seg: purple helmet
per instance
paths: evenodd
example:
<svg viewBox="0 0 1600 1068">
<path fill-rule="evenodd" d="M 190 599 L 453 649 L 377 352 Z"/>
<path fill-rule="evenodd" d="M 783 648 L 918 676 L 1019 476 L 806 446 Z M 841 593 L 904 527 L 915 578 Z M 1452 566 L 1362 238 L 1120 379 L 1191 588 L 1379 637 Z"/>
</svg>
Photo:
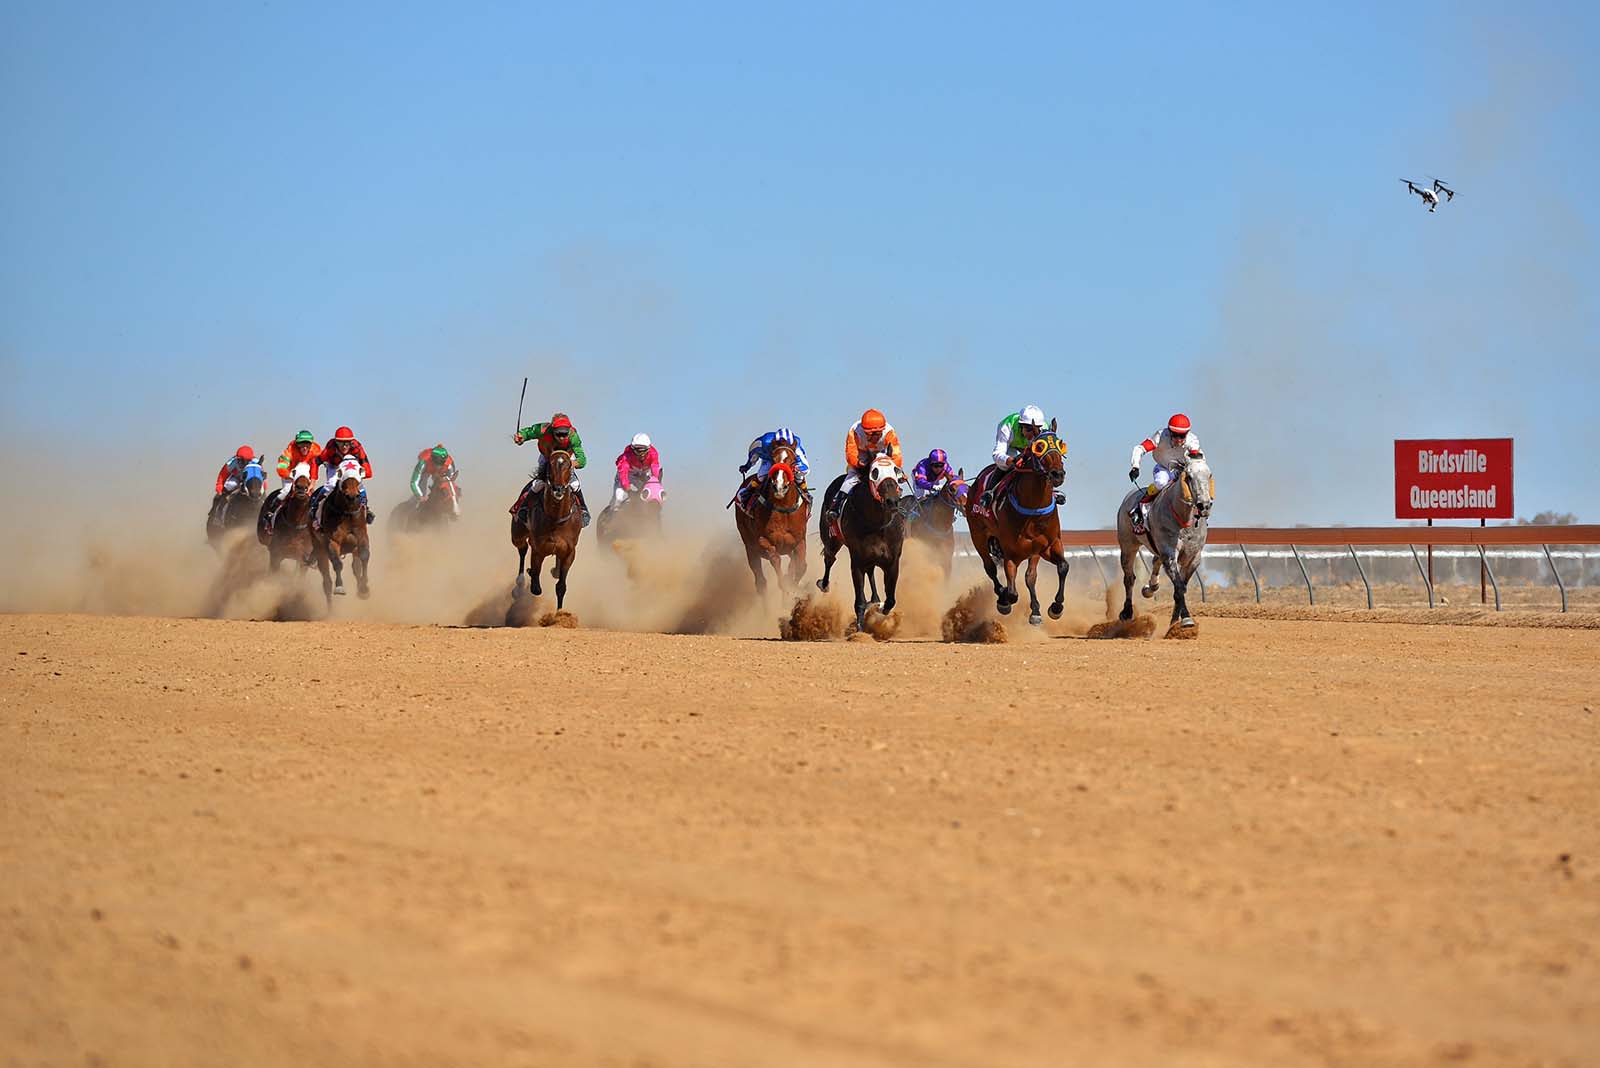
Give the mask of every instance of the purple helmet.
<svg viewBox="0 0 1600 1068">
<path fill-rule="evenodd" d="M 927 455 L 927 460 L 930 464 L 947 465 L 948 461 L 947 455 L 945 451 L 941 449 L 935 448 Z"/>
</svg>

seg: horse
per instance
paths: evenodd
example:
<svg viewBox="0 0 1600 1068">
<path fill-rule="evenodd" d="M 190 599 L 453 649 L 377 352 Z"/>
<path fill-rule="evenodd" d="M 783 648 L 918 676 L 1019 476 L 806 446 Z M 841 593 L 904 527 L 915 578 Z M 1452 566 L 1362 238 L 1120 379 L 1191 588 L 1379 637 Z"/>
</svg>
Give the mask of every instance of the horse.
<svg viewBox="0 0 1600 1068">
<path fill-rule="evenodd" d="M 399 502 L 392 511 L 390 517 L 390 530 L 403 533 L 418 532 L 433 527 L 441 527 L 457 520 L 459 516 L 460 489 L 454 479 L 440 479 L 435 481 L 427 497 L 411 497 Z"/>
<path fill-rule="evenodd" d="M 841 547 L 849 548 L 857 628 L 864 629 L 868 604 L 863 583 L 872 582 L 872 604 L 878 603 L 874 569 L 881 569 L 884 579 L 884 600 L 880 609 L 885 616 L 893 610 L 901 555 L 906 529 L 906 510 L 902 508 L 900 479 L 893 461 L 887 456 L 876 456 L 846 502 L 841 502 L 840 537 L 835 538 L 827 519 L 845 476 L 839 476 L 827 487 L 819 527 L 822 542 L 824 573 L 816 586 L 825 593 L 829 588 L 829 573 Z"/>
<path fill-rule="evenodd" d="M 251 520 L 246 504 L 261 502 L 265 496 L 263 471 L 258 461 L 251 461 L 243 471 L 243 480 L 230 479 L 225 484 L 224 493 L 217 498 L 207 516 L 206 532 L 208 541 L 214 549 L 220 550 L 224 536 L 230 531 L 248 525 Z"/>
<path fill-rule="evenodd" d="M 1123 500 L 1116 520 L 1126 601 L 1118 618 L 1125 620 L 1133 619 L 1132 588 L 1135 582 L 1134 565 L 1141 543 L 1151 549 L 1154 557 L 1148 584 L 1140 589 L 1143 597 L 1152 598 L 1158 587 L 1158 576 L 1164 565 L 1173 582 L 1174 604 L 1171 621 L 1190 628 L 1195 625 L 1186 605 L 1186 585 L 1200 563 L 1206 541 L 1208 520 L 1214 498 L 1214 479 L 1203 456 L 1195 455 L 1180 458 L 1173 466 L 1173 477 L 1150 504 L 1144 536 L 1134 534 L 1131 510 L 1146 491 L 1136 486 Z"/>
<path fill-rule="evenodd" d="M 313 517 L 313 542 L 326 600 L 331 610 L 333 595 L 344 595 L 342 556 L 352 556 L 352 567 L 358 586 L 358 596 L 364 599 L 369 596 L 368 567 L 370 556 L 366 506 L 360 499 L 361 477 L 359 461 L 347 460 L 341 463 L 336 475 L 336 484 L 321 497 L 320 517 Z"/>
<path fill-rule="evenodd" d="M 596 538 L 601 545 L 609 545 L 618 540 L 661 536 L 664 489 L 658 480 L 650 479 L 637 488 L 629 486 L 627 499 L 621 505 L 613 501 L 604 508 L 596 518 Z"/>
<path fill-rule="evenodd" d="M 953 525 L 956 514 L 962 510 L 968 489 L 963 470 L 959 470 L 953 477 L 947 476 L 938 490 L 921 498 L 908 520 L 907 533 L 914 539 L 927 545 L 938 560 L 947 580 L 953 569 L 955 538 Z"/>
<path fill-rule="evenodd" d="M 314 548 L 310 528 L 311 479 L 308 465 L 302 464 L 296 468 L 294 480 L 290 486 L 271 492 L 264 501 L 257 518 L 257 538 L 269 551 L 269 568 L 275 572 L 284 559 L 295 559 L 308 568 L 314 560 Z"/>
<path fill-rule="evenodd" d="M 582 528 L 576 493 L 570 486 L 574 471 L 571 452 L 564 450 L 553 450 L 547 457 L 544 490 L 512 518 L 511 539 L 519 554 L 519 567 L 513 592 L 514 599 L 523 596 L 523 577 L 527 573 L 533 596 L 542 595 L 539 573 L 544 557 L 554 556 L 557 562 L 551 573 L 557 580 L 555 589 L 558 610 L 562 608 L 567 587 L 567 576 L 573 562 Z M 531 566 L 526 563 L 531 549 L 533 559 Z"/>
<path fill-rule="evenodd" d="M 735 507 L 734 518 L 759 595 L 766 596 L 767 584 L 763 562 L 771 565 L 781 590 L 795 589 L 807 568 L 806 528 L 812 511 L 810 494 L 802 491 L 796 467 L 796 451 L 790 443 L 778 442 L 772 446 L 772 463 L 762 482 L 747 498 L 747 507 Z M 784 556 L 790 560 L 788 575 L 783 568 Z"/>
<path fill-rule="evenodd" d="M 991 509 L 983 510 L 979 503 L 984 490 L 998 484 L 1001 475 L 996 465 L 985 467 L 971 487 L 965 512 L 972 542 L 994 587 L 998 613 L 1008 614 L 1019 598 L 1015 583 L 1019 564 L 1027 562 L 1026 582 L 1030 597 L 1030 625 L 1042 624 L 1036 586 L 1040 558 L 1045 558 L 1055 565 L 1058 575 L 1058 591 L 1048 611 L 1053 620 L 1062 616 L 1069 565 L 1064 552 L 1056 496 L 1064 480 L 1065 443 L 1056 436 L 1054 420 L 1049 430 L 1037 435 L 1015 463 L 1007 494 L 996 498 Z M 1002 587 L 998 573 L 1003 567 L 1006 580 Z"/>
</svg>

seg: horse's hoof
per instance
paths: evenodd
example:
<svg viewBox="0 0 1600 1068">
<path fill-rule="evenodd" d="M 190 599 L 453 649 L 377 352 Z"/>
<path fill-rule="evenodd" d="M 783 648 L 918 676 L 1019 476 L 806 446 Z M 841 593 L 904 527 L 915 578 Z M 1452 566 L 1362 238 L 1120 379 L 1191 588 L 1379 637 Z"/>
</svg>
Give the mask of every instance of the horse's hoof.
<svg viewBox="0 0 1600 1068">
<path fill-rule="evenodd" d="M 1146 586 L 1141 588 L 1141 595 L 1146 598 L 1152 598 L 1156 591 L 1157 587 L 1153 586 Z"/>
<path fill-rule="evenodd" d="M 370 598 L 370 589 L 365 588 L 358 590 L 358 598 L 364 600 Z"/>
<path fill-rule="evenodd" d="M 336 596 L 346 596 L 346 590 L 341 586 L 334 588 L 333 594 Z"/>
<path fill-rule="evenodd" d="M 1117 618 L 1121 621 L 1125 622 L 1130 621 L 1134 618 L 1134 614 L 1131 608 L 1120 613 Z"/>
<path fill-rule="evenodd" d="M 1196 626 L 1196 621 L 1191 617 L 1183 617 L 1180 622 L 1181 626 L 1187 628 L 1191 628 Z"/>
<path fill-rule="evenodd" d="M 1030 614 L 1029 619 L 1029 624 L 1036 626 L 1042 625 L 1043 618 L 1040 614 L 1035 612 Z"/>
<path fill-rule="evenodd" d="M 1009 615 L 1012 608 L 1012 602 L 1002 599 L 997 604 L 997 611 L 1003 615 Z"/>
<path fill-rule="evenodd" d="M 828 589 L 828 583 L 824 580 L 820 579 L 816 581 L 816 585 L 819 590 L 826 593 Z"/>
<path fill-rule="evenodd" d="M 1053 619 L 1060 619 L 1063 613 L 1063 605 L 1059 604 L 1051 604 L 1048 609 L 1049 616 Z"/>
</svg>

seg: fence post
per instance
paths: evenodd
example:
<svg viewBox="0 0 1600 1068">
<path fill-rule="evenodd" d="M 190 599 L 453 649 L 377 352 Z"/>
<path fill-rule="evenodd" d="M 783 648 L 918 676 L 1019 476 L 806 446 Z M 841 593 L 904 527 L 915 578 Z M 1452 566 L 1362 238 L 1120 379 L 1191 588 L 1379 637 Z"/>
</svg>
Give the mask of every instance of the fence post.
<svg viewBox="0 0 1600 1068">
<path fill-rule="evenodd" d="M 1548 545 L 1541 545 L 1559 590 L 1561 598 L 1561 612 L 1566 613 L 1568 609 L 1567 593 L 1563 582 L 1549 549 Z"/>
<path fill-rule="evenodd" d="M 1367 606 L 1369 610 L 1373 609 L 1373 597 L 1370 583 L 1353 545 L 1347 545 L 1347 548 L 1356 564 L 1357 568 L 1366 590 Z"/>
<path fill-rule="evenodd" d="M 1479 543 L 1478 548 L 1481 566 L 1488 577 L 1493 586 L 1495 601 L 1495 607 L 1497 612 L 1501 610 L 1501 598 L 1497 580 L 1494 575 L 1492 568 L 1487 562 L 1487 556 L 1483 545 Z"/>
<path fill-rule="evenodd" d="M 1242 542 L 1239 546 L 1239 548 L 1254 586 L 1256 603 L 1261 603 L 1261 592 L 1259 580 L 1257 574 L 1249 557 L 1245 546 Z"/>
<path fill-rule="evenodd" d="M 1315 606 L 1314 593 L 1309 574 L 1300 555 L 1296 546 L 1291 543 L 1290 548 L 1299 566 L 1306 584 L 1308 595 L 1308 601 L 1311 606 Z"/>
<path fill-rule="evenodd" d="M 1430 610 L 1434 607 L 1434 589 L 1428 571 L 1424 569 L 1421 559 L 1413 543 L 1408 547 L 1411 551 L 1425 586 Z M 1431 562 L 1431 545 L 1430 547 L 1430 564 Z"/>
</svg>

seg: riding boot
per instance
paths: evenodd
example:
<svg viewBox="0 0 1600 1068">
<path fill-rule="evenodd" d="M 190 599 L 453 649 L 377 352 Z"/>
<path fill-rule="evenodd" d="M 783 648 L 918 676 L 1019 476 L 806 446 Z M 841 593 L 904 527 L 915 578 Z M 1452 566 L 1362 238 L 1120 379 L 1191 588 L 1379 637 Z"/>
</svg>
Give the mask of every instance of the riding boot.
<svg viewBox="0 0 1600 1068">
<path fill-rule="evenodd" d="M 582 489 L 578 487 L 575 492 L 581 513 L 581 527 L 586 528 L 590 525 L 591 519 L 591 515 L 588 507 L 586 503 Z"/>
<path fill-rule="evenodd" d="M 369 526 L 375 523 L 375 515 L 369 504 L 366 489 L 363 487 L 360 491 L 359 497 L 362 505 L 366 511 L 366 521 Z"/>
<path fill-rule="evenodd" d="M 531 481 L 524 486 L 515 502 L 509 510 L 509 514 L 515 516 L 519 514 L 527 504 L 531 490 Z"/>
</svg>

